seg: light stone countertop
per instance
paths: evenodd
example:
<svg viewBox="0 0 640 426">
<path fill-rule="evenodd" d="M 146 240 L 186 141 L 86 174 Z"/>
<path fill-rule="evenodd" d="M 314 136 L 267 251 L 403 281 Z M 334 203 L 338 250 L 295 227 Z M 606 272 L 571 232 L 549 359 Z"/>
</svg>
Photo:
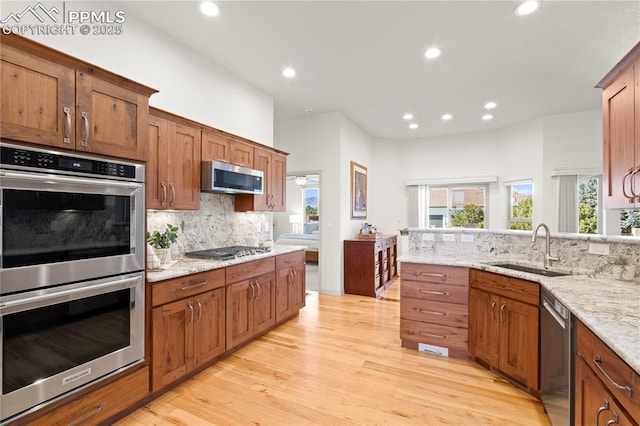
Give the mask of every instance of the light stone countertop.
<svg viewBox="0 0 640 426">
<path fill-rule="evenodd" d="M 294 246 L 274 245 L 269 253 L 260 253 L 223 261 L 217 260 L 181 257 L 176 258 L 177 262 L 164 270 L 148 270 L 146 273 L 147 282 L 152 283 L 180 277 L 192 274 L 221 268 L 260 259 L 268 258 L 297 251 L 304 250 L 305 246 Z"/>
<path fill-rule="evenodd" d="M 588 277 L 584 271 L 574 270 L 571 275 L 556 277 L 547 277 L 493 266 L 489 263 L 507 262 L 511 259 L 494 257 L 478 258 L 458 258 L 454 256 L 440 256 L 427 253 L 416 253 L 398 257 L 398 262 L 433 264 L 473 268 L 501 274 L 539 283 L 548 290 L 561 302 L 581 321 L 635 370 L 640 375 L 640 281 L 619 281 L 608 275 L 599 275 L 593 278 Z M 541 264 L 529 264 L 517 260 L 515 263 L 542 268 Z M 565 268 L 558 270 L 568 272 Z"/>
</svg>

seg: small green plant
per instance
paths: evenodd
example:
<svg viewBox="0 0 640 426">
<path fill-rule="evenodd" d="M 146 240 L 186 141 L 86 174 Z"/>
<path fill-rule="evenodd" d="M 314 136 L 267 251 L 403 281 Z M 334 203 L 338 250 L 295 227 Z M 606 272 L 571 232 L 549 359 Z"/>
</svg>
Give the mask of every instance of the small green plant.
<svg viewBox="0 0 640 426">
<path fill-rule="evenodd" d="M 605 272 L 611 271 L 613 266 L 619 266 L 618 273 L 618 278 L 623 280 L 623 277 L 627 271 L 627 267 L 629 266 L 629 261 L 627 257 L 621 255 L 619 256 L 613 257 L 604 263 L 594 268 L 591 272 L 587 274 L 590 277 L 594 277 Z"/>
<path fill-rule="evenodd" d="M 178 227 L 174 227 L 172 224 L 167 224 L 164 232 L 155 231 L 152 233 L 147 231 L 147 241 L 152 247 L 157 248 L 163 249 L 170 248 L 171 244 L 177 242 L 177 237 Z"/>
</svg>

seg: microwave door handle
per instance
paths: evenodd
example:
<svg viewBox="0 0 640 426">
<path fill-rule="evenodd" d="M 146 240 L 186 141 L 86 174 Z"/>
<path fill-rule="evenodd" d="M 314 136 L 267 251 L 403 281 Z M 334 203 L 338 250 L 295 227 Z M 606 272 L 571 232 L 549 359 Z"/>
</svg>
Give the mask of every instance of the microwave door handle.
<svg viewBox="0 0 640 426">
<path fill-rule="evenodd" d="M 6 179 L 10 179 L 27 183 L 52 184 L 68 184 L 82 186 L 90 186 L 100 188 L 103 192 L 105 186 L 104 182 L 74 176 L 54 176 L 46 174 L 27 173 L 8 171 L 2 171 L 0 174 L 0 178 Z M 138 189 L 142 187 L 142 183 L 136 182 L 130 182 L 111 180 L 107 183 L 109 188 L 118 188 L 130 190 Z"/>
<path fill-rule="evenodd" d="M 30 297 L 29 296 L 15 300 L 0 303 L 0 315 L 4 315 L 12 313 L 20 312 L 60 302 L 70 301 L 79 297 L 77 296 L 88 297 L 105 293 L 105 289 L 109 289 L 109 291 L 120 290 L 134 287 L 141 281 L 141 277 L 130 277 L 117 280 L 91 285 L 88 287 L 80 287 L 63 290 L 53 291 L 50 293 L 40 294 Z"/>
</svg>

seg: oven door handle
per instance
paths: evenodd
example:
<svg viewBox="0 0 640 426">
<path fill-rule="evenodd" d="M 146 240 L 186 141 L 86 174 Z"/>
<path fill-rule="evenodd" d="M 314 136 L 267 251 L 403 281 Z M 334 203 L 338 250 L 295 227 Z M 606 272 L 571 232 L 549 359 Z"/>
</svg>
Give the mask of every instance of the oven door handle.
<svg viewBox="0 0 640 426">
<path fill-rule="evenodd" d="M 22 298 L 18 298 L 0 303 L 0 315 L 5 315 L 13 313 L 26 311 L 44 306 L 65 302 L 78 299 L 82 297 L 89 297 L 114 291 L 122 290 L 133 287 L 142 282 L 142 277 L 138 276 L 134 277 L 130 277 L 89 285 L 82 283 L 82 286 L 62 290 L 52 289 L 57 291 L 48 292 L 44 294 L 40 292 L 33 296 L 26 296 Z"/>
<path fill-rule="evenodd" d="M 566 329 L 566 323 L 564 319 L 562 317 L 549 302 L 543 299 L 543 306 L 551 315 L 560 326 L 564 329 Z"/>
<path fill-rule="evenodd" d="M 129 190 L 136 190 L 142 188 L 142 183 L 136 182 L 130 182 L 114 180 L 109 180 L 106 186 L 106 182 L 99 179 L 90 179 L 73 176 L 65 176 L 46 174 L 28 173 L 8 171 L 1 171 L 0 175 L 4 187 L 13 182 L 4 182 L 5 179 L 16 181 L 12 184 L 20 183 L 27 184 L 37 183 L 39 186 L 35 189 L 42 189 L 41 184 L 49 188 L 53 187 L 57 184 L 64 184 L 82 187 L 92 187 L 96 188 L 96 192 L 105 193 L 105 188 L 115 188 Z"/>
</svg>

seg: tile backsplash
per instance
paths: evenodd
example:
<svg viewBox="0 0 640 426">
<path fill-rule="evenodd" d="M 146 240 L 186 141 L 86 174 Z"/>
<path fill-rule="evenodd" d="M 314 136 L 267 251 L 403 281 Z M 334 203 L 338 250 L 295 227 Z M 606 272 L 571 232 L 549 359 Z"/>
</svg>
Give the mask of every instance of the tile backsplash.
<svg viewBox="0 0 640 426">
<path fill-rule="evenodd" d="M 251 232 L 255 233 L 258 240 L 272 239 L 272 213 L 256 212 L 234 212 L 234 196 L 226 194 L 220 194 L 200 193 L 201 202 L 200 209 L 196 211 L 172 211 L 152 210 L 147 213 L 147 231 L 164 230 L 167 223 L 179 227 L 177 242 L 173 249 L 174 253 L 180 254 L 189 251 L 232 245 L 244 245 L 244 237 Z"/>
</svg>

